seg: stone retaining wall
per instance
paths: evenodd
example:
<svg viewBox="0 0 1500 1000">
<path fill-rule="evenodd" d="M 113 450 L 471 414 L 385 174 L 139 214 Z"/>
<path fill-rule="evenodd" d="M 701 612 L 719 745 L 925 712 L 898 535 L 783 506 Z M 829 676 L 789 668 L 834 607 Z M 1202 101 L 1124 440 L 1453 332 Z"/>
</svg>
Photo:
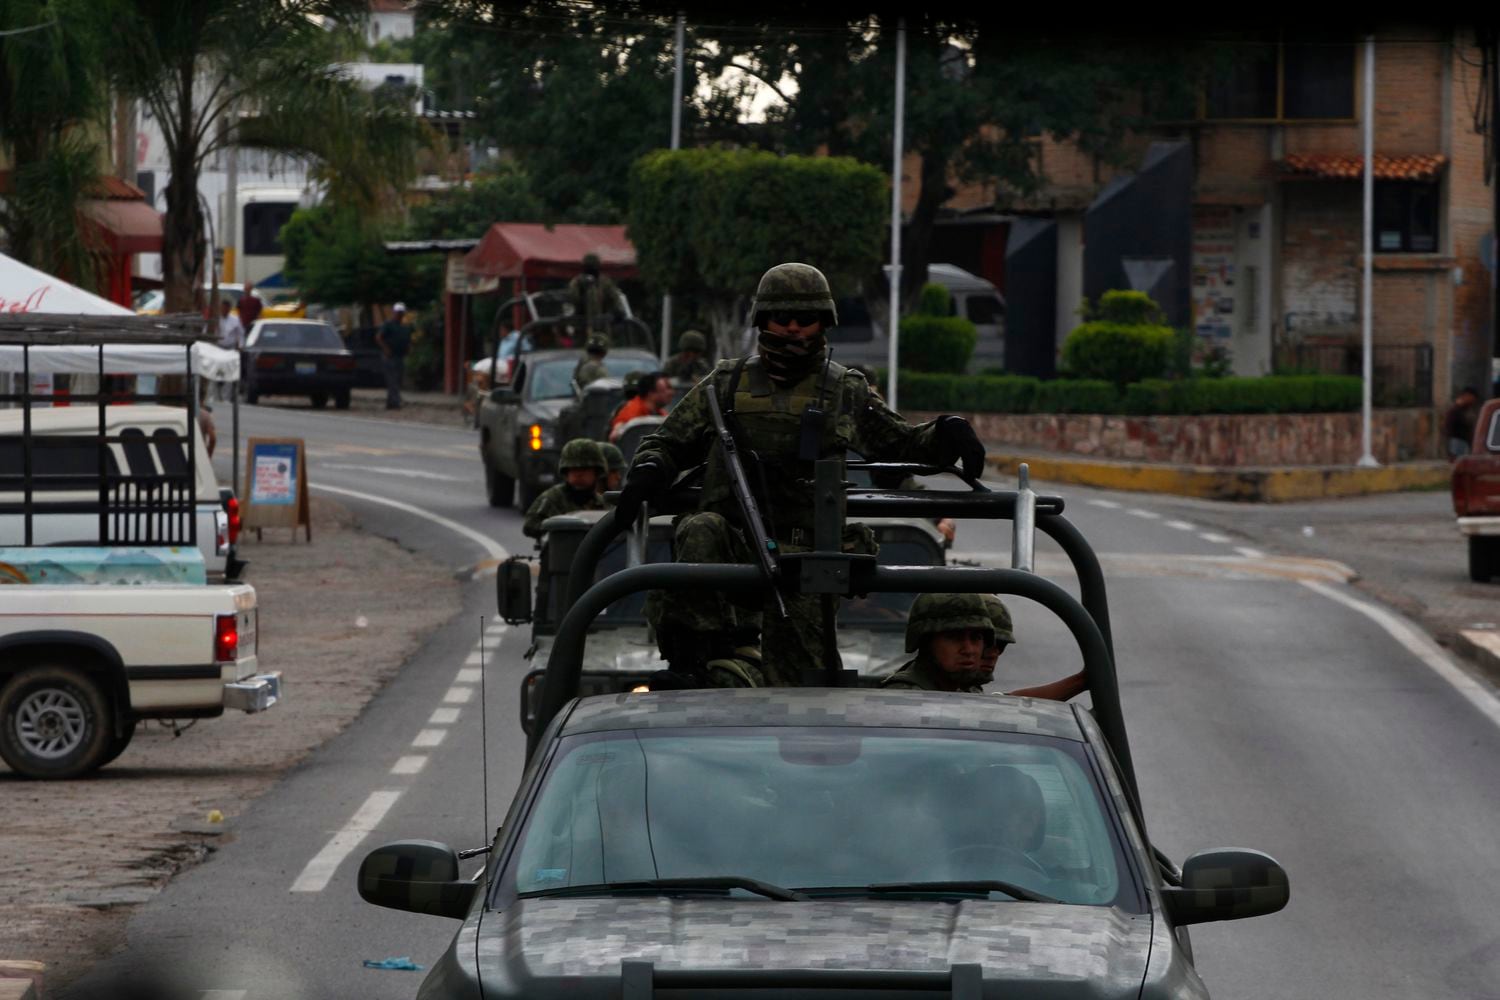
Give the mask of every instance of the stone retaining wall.
<svg viewBox="0 0 1500 1000">
<path fill-rule="evenodd" d="M 1361 456 L 1361 419 L 1358 413 L 1161 416 L 965 413 L 985 443 L 1096 458 L 1179 465 L 1234 466 L 1286 466 L 1354 464 Z M 1438 440 L 1440 416 L 1432 409 L 1375 410 L 1372 423 L 1372 452 L 1382 464 L 1440 458 L 1443 454 Z M 907 412 L 906 417 L 914 422 L 933 418 L 933 413 Z"/>
</svg>

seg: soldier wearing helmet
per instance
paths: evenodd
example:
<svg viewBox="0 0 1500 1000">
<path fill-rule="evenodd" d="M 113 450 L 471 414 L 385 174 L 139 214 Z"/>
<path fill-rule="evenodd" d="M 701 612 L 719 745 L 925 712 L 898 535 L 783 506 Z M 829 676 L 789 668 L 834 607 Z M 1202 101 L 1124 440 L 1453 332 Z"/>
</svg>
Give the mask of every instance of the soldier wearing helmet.
<svg viewBox="0 0 1500 1000">
<path fill-rule="evenodd" d="M 589 333 L 584 356 L 578 363 L 573 374 L 574 382 L 581 388 L 598 379 L 607 377 L 609 373 L 603 361 L 611 345 L 608 335 L 601 332 Z"/>
<path fill-rule="evenodd" d="M 737 440 L 769 531 L 787 553 L 812 548 L 811 482 L 815 459 L 840 458 L 852 449 L 874 461 L 962 462 L 975 474 L 983 467 L 984 449 L 966 421 L 950 415 L 913 427 L 883 404 L 861 375 L 829 360 L 826 335 L 838 318 L 826 276 L 810 264 L 789 262 L 769 269 L 760 281 L 750 316 L 758 332 L 757 351 L 745 358 L 722 360 L 676 405 L 658 430 L 643 440 L 628 471 L 615 516 L 630 524 L 641 506 L 667 491 L 680 474 L 706 462 L 700 510 L 679 519 L 675 531 L 676 559 L 695 562 L 749 562 L 751 555 L 705 398 L 713 391 Z M 730 658 L 744 663 L 759 640 L 760 663 L 749 662 L 739 677 L 761 675 L 770 685 L 800 685 L 804 672 L 825 667 L 824 607 L 817 595 L 794 595 L 787 600 L 788 618 L 764 613 L 764 598 L 731 600 L 720 593 L 676 593 L 668 600 L 658 592 L 648 597 L 647 610 L 675 684 L 742 683 L 708 676 L 706 663 Z M 845 551 L 874 552 L 873 533 L 862 524 L 845 527 Z"/>
<path fill-rule="evenodd" d="M 568 295 L 574 307 L 574 315 L 582 320 L 582 331 L 586 333 L 603 332 L 608 329 L 613 319 L 623 314 L 621 293 L 613 280 L 606 275 L 601 275 L 601 264 L 598 255 L 590 252 L 582 259 L 582 272 L 571 279 L 568 285 Z"/>
<path fill-rule="evenodd" d="M 882 687 L 978 693 L 993 676 L 993 661 L 985 668 L 985 651 L 999 643 L 990 609 L 979 594 L 926 594 L 917 597 L 908 616 L 905 649 L 919 654 L 883 682 Z"/>
<path fill-rule="evenodd" d="M 688 330 L 682 334 L 678 342 L 678 353 L 669 358 L 662 369 L 668 377 L 675 380 L 684 380 L 696 383 L 710 372 L 711 366 L 705 358 L 707 343 L 703 334 L 695 330 Z"/>
<path fill-rule="evenodd" d="M 606 482 L 601 485 L 601 492 L 618 490 L 626 467 L 626 463 L 623 453 L 617 445 L 608 442 L 599 444 L 607 460 Z"/>
<path fill-rule="evenodd" d="M 607 475 L 608 462 L 598 442 L 584 438 L 577 438 L 568 442 L 562 449 L 559 460 L 559 474 L 564 480 L 541 493 L 527 510 L 522 530 L 528 537 L 541 538 L 543 522 L 550 517 L 581 510 L 603 510 L 605 505 L 597 490 Z"/>
</svg>

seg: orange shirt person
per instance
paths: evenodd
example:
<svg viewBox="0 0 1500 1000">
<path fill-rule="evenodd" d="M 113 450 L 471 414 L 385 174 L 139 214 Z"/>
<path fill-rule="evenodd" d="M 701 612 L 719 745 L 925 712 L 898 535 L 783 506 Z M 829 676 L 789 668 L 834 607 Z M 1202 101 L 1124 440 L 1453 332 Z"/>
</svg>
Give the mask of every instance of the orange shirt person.
<svg viewBox="0 0 1500 1000">
<path fill-rule="evenodd" d="M 674 395 L 674 390 L 668 378 L 662 372 L 655 372 L 641 377 L 638 382 L 636 396 L 628 401 L 615 413 L 610 426 L 610 438 L 614 439 L 616 430 L 629 421 L 644 416 L 663 416 Z"/>
</svg>

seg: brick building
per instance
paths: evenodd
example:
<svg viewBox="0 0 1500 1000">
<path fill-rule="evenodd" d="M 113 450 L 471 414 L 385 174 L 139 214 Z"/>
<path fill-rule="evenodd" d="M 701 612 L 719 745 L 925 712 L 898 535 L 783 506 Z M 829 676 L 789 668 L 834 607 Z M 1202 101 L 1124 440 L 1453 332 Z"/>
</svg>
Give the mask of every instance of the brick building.
<svg viewBox="0 0 1500 1000">
<path fill-rule="evenodd" d="M 1110 286 L 1151 290 L 1177 324 L 1192 326 L 1204 344 L 1228 348 L 1237 374 L 1259 374 L 1281 367 L 1358 370 L 1361 327 L 1364 43 L 1338 39 L 1310 42 L 1274 36 L 1242 43 L 1235 70 L 1214 78 L 1192 121 L 1164 123 L 1139 140 L 1141 171 L 1116 175 L 1068 145 L 1041 140 L 1038 153 L 1047 184 L 1025 200 L 1001 198 L 997 207 L 1016 214 L 1007 250 L 1008 356 L 1028 356 L 1010 347 L 1022 338 L 1056 347 L 1075 324 L 1081 299 Z M 1480 49 L 1471 34 L 1393 28 L 1376 34 L 1373 326 L 1377 397 L 1386 404 L 1442 404 L 1456 384 L 1488 385 L 1494 345 L 1491 296 L 1494 190 L 1485 180 L 1485 137 L 1475 126 L 1482 92 Z"/>
</svg>

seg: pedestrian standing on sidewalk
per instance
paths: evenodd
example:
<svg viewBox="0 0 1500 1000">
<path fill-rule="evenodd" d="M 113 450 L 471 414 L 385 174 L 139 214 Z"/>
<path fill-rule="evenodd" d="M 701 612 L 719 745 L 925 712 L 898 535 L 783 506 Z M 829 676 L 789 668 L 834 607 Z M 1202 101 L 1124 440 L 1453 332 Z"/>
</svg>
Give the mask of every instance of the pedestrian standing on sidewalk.
<svg viewBox="0 0 1500 1000">
<path fill-rule="evenodd" d="M 247 283 L 235 309 L 246 332 L 261 315 L 263 308 L 263 301 L 254 294 L 254 287 L 252 283 Z"/>
<path fill-rule="evenodd" d="M 400 409 L 402 405 L 401 390 L 405 359 L 410 346 L 411 330 L 405 323 L 406 306 L 399 301 L 393 308 L 392 317 L 379 328 L 375 339 L 383 354 L 387 396 L 385 409 L 390 410 Z"/>
<path fill-rule="evenodd" d="M 217 344 L 221 348 L 238 352 L 243 349 L 246 331 L 240 320 L 231 309 L 231 304 L 227 298 L 219 300 L 221 311 Z M 228 381 L 215 381 L 215 397 L 221 401 L 228 400 L 230 390 Z"/>
</svg>

